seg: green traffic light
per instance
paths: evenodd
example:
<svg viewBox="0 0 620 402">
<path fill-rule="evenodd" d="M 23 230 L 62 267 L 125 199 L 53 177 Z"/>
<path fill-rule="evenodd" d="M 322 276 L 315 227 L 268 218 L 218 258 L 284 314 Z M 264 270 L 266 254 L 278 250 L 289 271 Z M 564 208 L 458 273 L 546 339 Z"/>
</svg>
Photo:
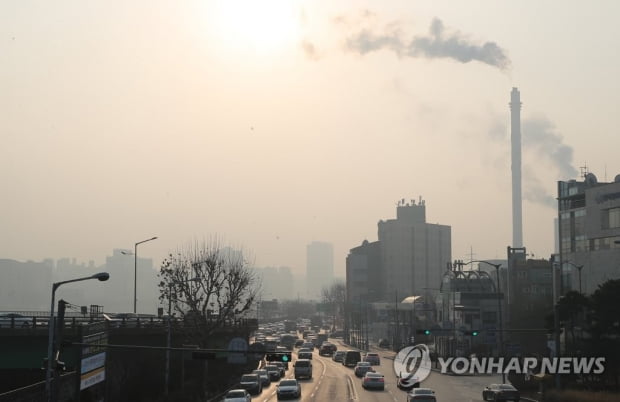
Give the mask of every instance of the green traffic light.
<svg viewBox="0 0 620 402">
<path fill-rule="evenodd" d="M 426 335 L 430 335 L 431 331 L 429 330 L 425 330 L 424 333 Z"/>
<path fill-rule="evenodd" d="M 283 355 L 282 357 L 282 361 L 284 362 L 288 362 L 289 360 L 289 359 L 287 355 Z"/>
<path fill-rule="evenodd" d="M 472 331 L 472 336 L 477 336 L 479 334 L 478 331 Z"/>
</svg>

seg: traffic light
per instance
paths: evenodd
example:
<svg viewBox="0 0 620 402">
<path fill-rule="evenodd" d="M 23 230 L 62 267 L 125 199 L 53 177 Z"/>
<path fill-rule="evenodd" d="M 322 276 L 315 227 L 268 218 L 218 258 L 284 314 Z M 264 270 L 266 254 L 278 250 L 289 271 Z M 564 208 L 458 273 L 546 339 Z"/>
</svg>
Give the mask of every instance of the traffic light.
<svg viewBox="0 0 620 402">
<path fill-rule="evenodd" d="M 466 330 L 468 331 L 464 331 L 465 336 L 466 335 L 473 336 L 478 336 L 480 332 L 481 331 L 475 330 Z"/>
<path fill-rule="evenodd" d="M 417 335 L 418 334 L 425 335 L 431 335 L 431 330 L 429 329 L 420 329 L 416 330 Z"/>
<path fill-rule="evenodd" d="M 292 356 L 291 352 L 275 352 L 273 353 L 267 353 L 265 357 L 266 361 L 270 362 L 274 361 L 279 362 L 283 362 L 287 363 L 291 361 L 292 357 Z"/>
</svg>

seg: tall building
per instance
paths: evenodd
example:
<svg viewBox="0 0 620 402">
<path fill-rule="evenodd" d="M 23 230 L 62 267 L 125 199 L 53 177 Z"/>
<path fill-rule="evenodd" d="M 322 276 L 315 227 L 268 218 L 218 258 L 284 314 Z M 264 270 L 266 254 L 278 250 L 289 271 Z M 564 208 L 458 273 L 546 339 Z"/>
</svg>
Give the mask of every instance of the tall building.
<svg viewBox="0 0 620 402">
<path fill-rule="evenodd" d="M 306 256 L 306 288 L 307 296 L 311 299 L 320 299 L 322 288 L 331 285 L 334 277 L 333 268 L 333 246 L 331 243 L 315 241 L 307 245 Z"/>
<path fill-rule="evenodd" d="M 618 265 L 620 258 L 620 174 L 611 183 L 599 183 L 595 174 L 584 172 L 583 181 L 571 180 L 558 182 L 558 209 L 559 261 L 561 274 L 561 294 L 571 289 L 590 294 L 596 290 L 599 285 L 608 280 L 620 278 L 620 269 Z"/>
<path fill-rule="evenodd" d="M 378 234 L 381 251 L 381 264 L 385 277 L 385 300 L 401 299 L 413 295 L 435 295 L 440 284 L 447 265 L 451 260 L 451 227 L 446 225 L 430 224 L 426 222 L 426 212 L 424 200 L 420 199 L 417 205 L 413 199 L 410 203 L 402 199 L 397 206 L 397 218 L 378 222 Z"/>
<path fill-rule="evenodd" d="M 290 267 L 283 266 L 278 268 L 274 267 L 255 267 L 256 274 L 261 284 L 261 297 L 266 300 L 268 299 L 289 300 L 297 297 L 297 294 L 295 290 L 295 281 Z"/>
<path fill-rule="evenodd" d="M 346 290 L 347 299 L 352 303 L 358 303 L 362 300 L 365 302 L 376 302 L 384 299 L 385 288 L 383 271 L 381 267 L 381 254 L 380 241 L 370 242 L 365 240 L 361 245 L 352 249 L 346 259 Z"/>
</svg>

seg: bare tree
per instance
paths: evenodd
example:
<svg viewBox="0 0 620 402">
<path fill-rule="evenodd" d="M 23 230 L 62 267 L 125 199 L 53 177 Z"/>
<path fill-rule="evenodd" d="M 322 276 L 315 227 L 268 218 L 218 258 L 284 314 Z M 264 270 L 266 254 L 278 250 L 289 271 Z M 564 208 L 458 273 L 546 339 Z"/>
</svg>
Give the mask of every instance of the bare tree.
<svg viewBox="0 0 620 402">
<path fill-rule="evenodd" d="M 159 284 L 160 300 L 168 305 L 171 312 L 180 316 L 193 333 L 192 338 L 201 345 L 214 330 L 238 318 L 251 308 L 256 299 L 260 286 L 253 270 L 249 268 L 249 264 L 244 257 L 243 251 L 234 250 L 229 247 L 223 247 L 219 239 L 191 243 L 173 254 L 171 253 L 162 263 L 159 274 L 161 280 Z"/>
<path fill-rule="evenodd" d="M 321 292 L 323 303 L 330 306 L 331 311 L 333 315 L 332 331 L 336 329 L 337 317 L 343 312 L 344 308 L 344 304 L 346 300 L 346 286 L 344 282 L 338 281 L 328 286 L 323 287 Z"/>
</svg>

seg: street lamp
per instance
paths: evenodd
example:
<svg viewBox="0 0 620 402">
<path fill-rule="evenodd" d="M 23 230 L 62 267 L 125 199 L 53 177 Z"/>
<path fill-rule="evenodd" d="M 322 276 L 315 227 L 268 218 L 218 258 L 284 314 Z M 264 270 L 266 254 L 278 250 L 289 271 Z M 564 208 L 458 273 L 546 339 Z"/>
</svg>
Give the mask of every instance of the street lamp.
<svg viewBox="0 0 620 402">
<path fill-rule="evenodd" d="M 179 284 L 195 281 L 199 281 L 201 278 L 196 277 L 189 279 L 185 280 L 171 281 L 168 285 L 168 299 L 169 303 L 168 308 L 168 314 L 167 337 L 166 362 L 165 369 L 165 395 L 167 396 L 169 392 L 169 375 L 170 359 L 171 337 L 171 324 L 172 318 L 171 314 L 172 296 L 172 289 L 174 285 Z"/>
<path fill-rule="evenodd" d="M 107 281 L 110 275 L 106 272 L 102 272 L 90 276 L 53 283 L 52 288 L 51 302 L 50 315 L 48 325 L 48 348 L 47 359 L 46 382 L 46 388 L 47 400 L 51 401 L 52 397 L 51 386 L 51 378 L 53 363 L 53 348 L 55 324 L 54 313 L 55 297 L 55 293 L 59 286 L 68 283 L 93 279 L 96 279 L 100 281 Z"/>
<path fill-rule="evenodd" d="M 582 289 L 581 272 L 584 265 L 578 265 L 569 261 L 564 261 L 564 263 L 568 264 L 576 268 L 577 268 L 579 276 L 579 291 L 580 295 L 582 293 Z"/>
<path fill-rule="evenodd" d="M 500 295 L 500 282 L 499 269 L 501 266 L 501 264 L 494 264 L 488 261 L 480 260 L 474 260 L 460 264 L 464 265 L 468 265 L 474 263 L 484 263 L 489 265 L 495 267 L 497 280 L 497 295 L 499 326 L 499 345 L 498 352 L 501 358 L 503 355 L 503 328 L 502 311 Z M 506 376 L 502 367 L 502 383 L 506 383 Z"/>
<path fill-rule="evenodd" d="M 135 243 L 134 250 L 134 301 L 133 310 L 134 314 L 137 313 L 137 258 L 138 260 L 137 253 L 137 246 L 140 244 L 157 239 L 157 237 L 156 236 L 151 238 Z"/>
</svg>

